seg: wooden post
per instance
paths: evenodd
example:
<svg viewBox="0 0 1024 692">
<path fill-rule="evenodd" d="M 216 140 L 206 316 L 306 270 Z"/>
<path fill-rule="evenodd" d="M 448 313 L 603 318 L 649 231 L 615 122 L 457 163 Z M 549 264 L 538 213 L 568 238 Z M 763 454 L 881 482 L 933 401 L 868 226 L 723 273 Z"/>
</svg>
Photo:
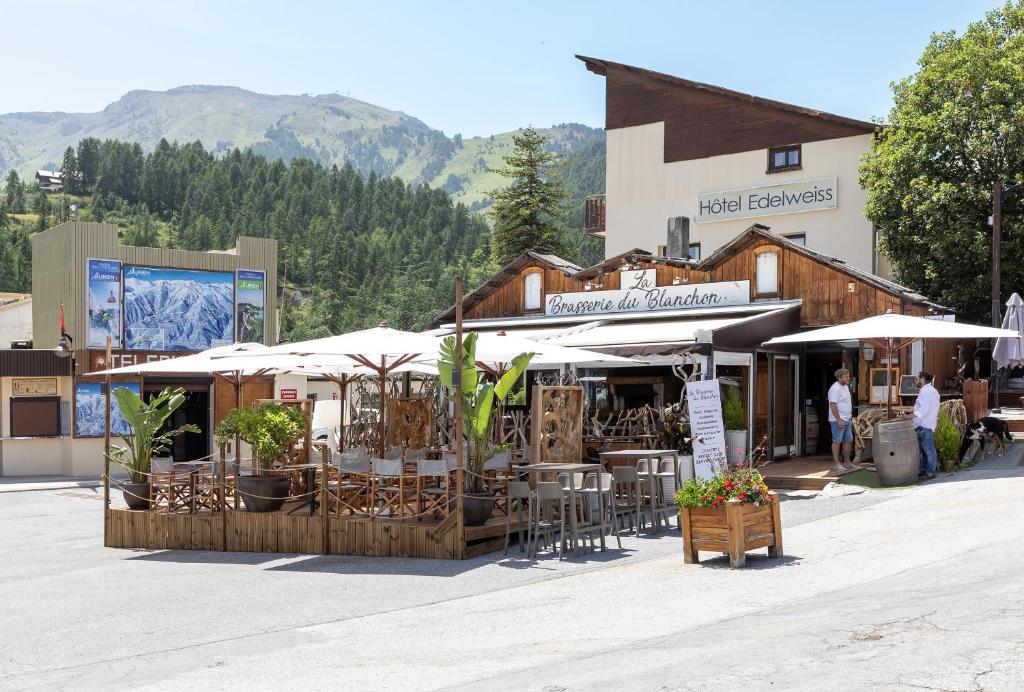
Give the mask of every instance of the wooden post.
<svg viewBox="0 0 1024 692">
<path fill-rule="evenodd" d="M 227 553 L 227 535 L 226 516 L 227 512 L 226 489 L 226 464 L 225 443 L 221 442 L 219 446 L 219 450 L 221 466 L 220 483 L 220 500 L 219 504 L 221 516 L 222 540 L 222 550 Z M 238 458 L 236 454 L 236 463 Z"/>
<path fill-rule="evenodd" d="M 105 378 L 106 389 L 105 406 L 104 447 L 104 454 L 105 474 L 108 480 L 105 484 L 105 511 L 109 506 L 110 499 L 109 494 L 109 468 L 110 434 L 111 398 L 112 394 L 111 389 L 111 377 L 108 372 Z M 107 334 L 105 349 L 105 369 L 109 370 L 111 366 L 112 337 Z"/>
<path fill-rule="evenodd" d="M 465 531 L 463 511 L 465 490 L 463 467 L 464 462 L 462 438 L 463 434 L 463 420 L 462 375 L 463 335 L 462 328 L 463 278 L 460 276 L 455 278 L 455 318 L 456 322 L 455 343 L 455 352 L 456 356 L 455 371 L 458 377 L 458 386 L 455 398 L 455 436 L 456 480 L 456 551 L 459 558 L 463 558 L 465 554 Z"/>
<path fill-rule="evenodd" d="M 682 524 L 682 537 L 684 544 L 684 563 L 691 564 L 695 564 L 699 562 L 699 557 L 698 552 L 693 545 L 690 507 L 682 507 L 680 510 L 680 520 Z"/>
<path fill-rule="evenodd" d="M 744 529 L 743 520 L 742 505 L 736 500 L 728 500 L 726 504 L 726 513 L 728 528 L 728 553 L 731 567 L 742 567 L 745 563 Z"/>
<path fill-rule="evenodd" d="M 386 407 L 386 383 L 387 371 L 386 356 L 382 355 L 381 358 L 380 368 L 378 372 L 378 380 L 380 392 L 380 401 L 379 422 L 378 426 L 379 430 L 379 444 L 380 452 L 379 457 L 384 458 L 387 448 L 385 419 Z"/>
<path fill-rule="evenodd" d="M 330 535 L 329 528 L 330 514 L 328 510 L 328 492 L 327 488 L 328 482 L 328 465 L 327 460 L 329 452 L 329 448 L 325 446 L 321 448 L 321 492 L 320 490 L 321 503 L 320 512 L 322 521 L 323 535 L 323 546 L 324 554 L 330 554 Z"/>
<path fill-rule="evenodd" d="M 770 557 L 775 558 L 782 557 L 783 553 L 783 549 L 782 526 L 780 512 L 780 503 L 776 492 L 772 491 L 769 495 L 772 505 L 772 526 L 774 541 L 773 545 L 769 547 L 768 552 Z"/>
</svg>

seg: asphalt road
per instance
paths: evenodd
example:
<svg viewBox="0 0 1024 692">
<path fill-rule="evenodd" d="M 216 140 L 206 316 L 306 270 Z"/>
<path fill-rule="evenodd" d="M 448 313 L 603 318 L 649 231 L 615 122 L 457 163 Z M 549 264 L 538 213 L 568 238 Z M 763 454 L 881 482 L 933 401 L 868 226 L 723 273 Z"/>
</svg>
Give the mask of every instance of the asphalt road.
<svg viewBox="0 0 1024 692">
<path fill-rule="evenodd" d="M 870 491 L 856 495 L 783 502 L 786 558 L 751 557 L 745 570 L 731 570 L 721 557 L 697 566 L 683 564 L 678 535 L 622 539 L 624 548 L 575 560 L 490 556 L 464 562 L 114 550 L 101 547 L 100 492 L 85 488 L 0 494 L 0 689 L 192 688 L 305 689 L 718 689 L 1021 689 L 1024 643 L 1021 503 L 1024 487 L 1018 444 L 1010 459 L 909 490 Z"/>
</svg>

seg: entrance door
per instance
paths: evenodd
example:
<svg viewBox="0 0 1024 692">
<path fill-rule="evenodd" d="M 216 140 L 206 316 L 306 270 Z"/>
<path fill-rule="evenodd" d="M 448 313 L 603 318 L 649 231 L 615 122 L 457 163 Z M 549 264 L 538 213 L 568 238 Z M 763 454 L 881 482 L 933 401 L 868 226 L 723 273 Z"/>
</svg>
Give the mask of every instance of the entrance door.
<svg viewBox="0 0 1024 692">
<path fill-rule="evenodd" d="M 775 355 L 772 360 L 774 370 L 772 379 L 773 391 L 771 395 L 773 406 L 774 455 L 777 459 L 782 456 L 791 456 L 796 453 L 797 421 L 795 396 L 797 365 L 796 361 L 789 356 Z"/>
<path fill-rule="evenodd" d="M 209 395 L 207 391 L 185 391 L 185 402 L 175 411 L 165 424 L 165 429 L 174 429 L 186 424 L 192 424 L 199 428 L 200 433 L 185 432 L 175 437 L 172 445 L 169 451 L 175 461 L 190 461 L 204 458 L 210 454 L 209 445 L 210 436 L 209 425 Z"/>
</svg>

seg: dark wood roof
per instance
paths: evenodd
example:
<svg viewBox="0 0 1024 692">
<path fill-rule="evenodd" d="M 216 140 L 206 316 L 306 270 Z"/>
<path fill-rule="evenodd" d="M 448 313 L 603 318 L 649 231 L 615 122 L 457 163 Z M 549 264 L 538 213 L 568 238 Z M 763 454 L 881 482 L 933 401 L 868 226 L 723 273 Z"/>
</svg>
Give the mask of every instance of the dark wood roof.
<svg viewBox="0 0 1024 692">
<path fill-rule="evenodd" d="M 579 266 L 552 253 L 547 248 L 537 247 L 525 252 L 507 264 L 494 275 L 465 295 L 463 301 L 463 309 L 467 310 L 477 304 L 493 290 L 504 283 L 509 278 L 518 275 L 521 270 L 528 266 L 540 266 L 558 271 L 568 276 L 572 276 L 583 269 Z M 431 325 L 437 325 L 446 320 L 453 320 L 455 316 L 455 306 L 453 305 L 432 320 Z"/>
<path fill-rule="evenodd" d="M 665 162 L 688 160 L 786 145 L 825 140 L 874 133 L 881 125 L 756 96 L 616 62 L 578 55 L 591 72 L 606 77 L 606 130 L 660 122 L 665 122 Z"/>
<path fill-rule="evenodd" d="M 0 376 L 37 377 L 50 377 L 71 376 L 71 357 L 58 357 L 53 350 L 45 349 L 0 349 Z"/>
</svg>

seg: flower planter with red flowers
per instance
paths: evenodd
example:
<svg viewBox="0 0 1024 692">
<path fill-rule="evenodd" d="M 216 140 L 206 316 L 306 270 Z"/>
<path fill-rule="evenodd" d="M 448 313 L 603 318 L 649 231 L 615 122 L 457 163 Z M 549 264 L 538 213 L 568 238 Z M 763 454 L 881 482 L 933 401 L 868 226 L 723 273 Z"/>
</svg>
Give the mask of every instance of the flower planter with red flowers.
<svg viewBox="0 0 1024 692">
<path fill-rule="evenodd" d="M 698 478 L 690 480 L 677 492 L 676 499 L 680 509 L 680 521 L 684 544 L 684 562 L 698 564 L 700 551 L 728 554 L 731 567 L 744 566 L 746 551 L 767 547 L 769 557 L 781 557 L 783 548 L 778 496 L 769 490 L 760 474 L 749 466 L 727 472 L 710 480 Z"/>
</svg>

